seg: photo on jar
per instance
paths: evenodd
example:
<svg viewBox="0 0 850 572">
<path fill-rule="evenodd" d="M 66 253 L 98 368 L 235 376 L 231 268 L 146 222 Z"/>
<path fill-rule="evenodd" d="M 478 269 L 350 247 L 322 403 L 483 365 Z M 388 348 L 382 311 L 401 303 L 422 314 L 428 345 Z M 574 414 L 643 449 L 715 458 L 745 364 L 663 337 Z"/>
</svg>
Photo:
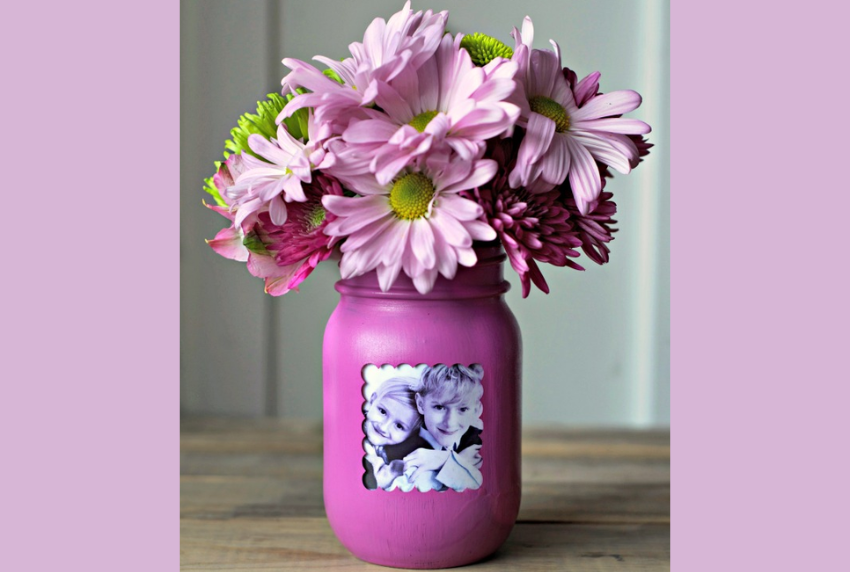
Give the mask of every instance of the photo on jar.
<svg viewBox="0 0 850 572">
<path fill-rule="evenodd" d="M 481 365 L 423 365 L 401 364 L 397 366 L 368 364 L 362 370 L 364 403 L 363 407 L 364 419 L 362 428 L 364 434 L 363 483 L 367 489 L 414 491 L 461 491 L 478 489 L 482 483 L 482 460 L 481 453 L 483 425 L 481 421 L 484 371 Z"/>
</svg>

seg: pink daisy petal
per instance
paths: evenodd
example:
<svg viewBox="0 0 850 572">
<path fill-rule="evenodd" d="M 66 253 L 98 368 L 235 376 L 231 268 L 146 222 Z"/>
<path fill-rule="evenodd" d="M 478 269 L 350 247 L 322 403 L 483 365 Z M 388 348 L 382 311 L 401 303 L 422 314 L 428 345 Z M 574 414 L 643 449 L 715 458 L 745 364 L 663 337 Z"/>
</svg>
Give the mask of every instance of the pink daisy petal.
<svg viewBox="0 0 850 572">
<path fill-rule="evenodd" d="M 541 159 L 551 143 L 555 133 L 555 122 L 537 113 L 533 113 L 529 116 L 527 131 L 520 148 L 517 163 L 524 162 L 536 162 Z"/>
<path fill-rule="evenodd" d="M 640 155 L 638 148 L 632 138 L 626 135 L 616 134 L 606 132 L 588 131 L 576 131 L 577 135 L 589 137 L 600 140 L 608 144 L 618 152 L 625 156 L 632 162 L 638 159 Z"/>
<path fill-rule="evenodd" d="M 530 176 L 532 171 L 531 167 L 538 162 L 548 149 L 555 133 L 555 122 L 537 113 L 530 113 L 526 133 L 522 141 L 517 157 L 516 165 L 510 175 L 510 184 L 513 187 L 526 186 L 534 179 Z"/>
<path fill-rule="evenodd" d="M 580 107 L 584 105 L 589 99 L 597 94 L 599 90 L 599 79 L 601 75 L 598 71 L 590 74 L 578 82 L 574 90 L 576 104 Z"/>
<path fill-rule="evenodd" d="M 269 204 L 269 213 L 272 223 L 280 226 L 284 225 L 287 219 L 287 210 L 285 202 L 279 197 L 275 197 Z"/>
<path fill-rule="evenodd" d="M 349 143 L 382 143 L 388 140 L 398 130 L 398 126 L 391 122 L 381 119 L 371 119 L 367 120 L 357 121 L 352 122 L 342 135 L 343 140 Z"/>
<path fill-rule="evenodd" d="M 322 204 L 328 211 L 341 218 L 328 226 L 328 234 L 335 236 L 342 236 L 347 235 L 363 227 L 368 224 L 389 214 L 390 210 L 386 196 L 374 195 L 376 196 L 358 197 L 327 196 L 322 199 Z M 330 232 L 331 226 L 335 232 Z"/>
<path fill-rule="evenodd" d="M 394 230 L 397 225 L 393 225 L 395 221 L 394 217 L 388 216 L 372 222 L 359 229 L 355 234 L 349 235 L 343 243 L 340 249 L 343 253 L 355 250 L 375 240 L 387 241 L 391 240 L 390 235 L 383 236 L 385 232 Z"/>
<path fill-rule="evenodd" d="M 498 166 L 494 160 L 488 159 L 483 159 L 475 162 L 470 173 L 463 179 L 444 187 L 437 187 L 440 192 L 447 193 L 470 189 L 482 185 L 490 181 L 496 173 Z"/>
<path fill-rule="evenodd" d="M 391 86 L 380 81 L 377 86 L 378 94 L 376 98 L 376 103 L 388 114 L 392 117 L 397 118 L 403 123 L 407 123 L 413 119 L 414 115 L 410 106 L 404 98 Z"/>
<path fill-rule="evenodd" d="M 382 238 L 385 245 L 385 250 L 381 262 L 384 265 L 392 266 L 397 260 L 400 268 L 401 261 L 411 230 L 411 224 L 392 224 L 388 231 Z"/>
<path fill-rule="evenodd" d="M 422 294 L 427 294 L 432 290 L 438 274 L 438 270 L 435 268 L 426 270 L 412 279 L 416 290 Z"/>
<path fill-rule="evenodd" d="M 306 199 L 300 179 L 294 177 L 289 177 L 283 180 L 282 185 L 284 191 L 285 191 L 285 199 L 292 201 L 302 202 Z"/>
<path fill-rule="evenodd" d="M 496 240 L 498 236 L 495 230 L 488 224 L 477 220 L 476 220 L 465 222 L 464 226 L 469 233 L 473 240 L 489 242 L 489 241 Z"/>
<path fill-rule="evenodd" d="M 504 111 L 497 107 L 491 108 L 478 108 L 473 110 L 468 113 L 455 124 L 452 129 L 453 135 L 481 141 L 497 136 L 505 130 L 504 124 L 506 117 Z"/>
<path fill-rule="evenodd" d="M 540 164 L 542 168 L 542 178 L 547 182 L 553 185 L 559 185 L 566 179 L 567 175 L 570 171 L 572 160 L 571 154 L 567 148 L 567 137 L 562 134 L 555 134 L 552 140 L 551 146 L 541 160 Z"/>
<path fill-rule="evenodd" d="M 512 78 L 502 79 L 494 78 L 486 82 L 471 95 L 477 102 L 498 102 L 507 99 L 516 89 L 516 83 Z"/>
<path fill-rule="evenodd" d="M 439 104 L 440 86 L 439 79 L 439 75 L 435 59 L 429 59 L 418 70 L 418 77 L 419 89 L 418 96 L 420 112 L 423 111 L 437 109 Z"/>
<path fill-rule="evenodd" d="M 576 121 L 575 125 L 575 129 L 591 130 L 608 132 L 617 134 L 634 135 L 641 135 L 651 132 L 651 127 L 644 122 L 636 119 L 616 118 L 608 118 L 606 119 L 600 119 Z"/>
<path fill-rule="evenodd" d="M 470 161 L 482 155 L 485 150 L 485 145 L 480 142 L 472 141 L 461 138 L 451 137 L 446 139 L 448 146 L 456 152 L 461 161 Z"/>
<path fill-rule="evenodd" d="M 383 194 L 388 193 L 387 185 L 379 183 L 374 176 L 368 173 L 363 173 L 348 175 L 344 175 L 339 172 L 338 168 L 333 168 L 328 171 L 341 180 L 347 188 L 361 195 L 368 196 Z"/>
<path fill-rule="evenodd" d="M 410 240 L 411 248 L 414 255 L 426 269 L 430 269 L 434 267 L 436 263 L 436 259 L 434 249 L 434 234 L 428 221 L 424 219 L 419 219 L 411 223 Z"/>
<path fill-rule="evenodd" d="M 355 80 L 353 70 L 343 62 L 338 61 L 321 55 L 313 56 L 314 60 L 322 63 L 331 69 L 340 76 L 344 83 L 350 85 L 354 84 Z"/>
<path fill-rule="evenodd" d="M 450 246 L 466 248 L 471 247 L 472 243 L 472 239 L 462 224 L 454 218 L 435 209 L 428 220 L 435 229 L 445 240 Z"/>
<path fill-rule="evenodd" d="M 528 93 L 532 95 L 543 95 L 547 96 L 552 93 L 556 81 L 564 81 L 560 69 L 560 63 L 555 54 L 549 51 L 541 50 L 533 50 L 530 57 L 529 63 L 528 86 Z"/>
<path fill-rule="evenodd" d="M 401 256 L 400 256 L 388 265 L 379 265 L 376 270 L 380 289 L 385 292 L 389 291 L 392 285 L 397 278 L 401 270 L 402 265 Z"/>
<path fill-rule="evenodd" d="M 432 119 L 426 127 L 425 132 L 439 138 L 445 138 L 451 128 L 451 121 L 444 113 L 440 112 Z"/>
<path fill-rule="evenodd" d="M 458 257 L 458 263 L 463 266 L 468 267 L 474 266 L 477 262 L 477 258 L 474 249 L 470 247 L 466 248 L 458 248 L 456 249 Z"/>
<path fill-rule="evenodd" d="M 642 100 L 640 95 L 636 92 L 631 90 L 623 90 L 595 96 L 591 99 L 571 117 L 576 121 L 621 115 L 634 110 L 640 105 Z"/>
<path fill-rule="evenodd" d="M 454 248 L 448 244 L 440 233 L 435 233 L 434 249 L 437 262 L 437 268 L 440 274 L 450 280 L 455 277 L 457 269 L 457 255 Z"/>
<path fill-rule="evenodd" d="M 283 149 L 277 145 L 273 144 L 262 136 L 255 134 L 250 134 L 247 140 L 249 146 L 251 150 L 273 163 L 281 165 L 287 165 L 292 159 L 293 153 Z"/>
<path fill-rule="evenodd" d="M 440 206 L 442 210 L 451 215 L 456 219 L 460 221 L 472 221 L 481 217 L 483 210 L 481 206 L 474 201 L 455 195 L 445 195 L 440 197 Z"/>
<path fill-rule="evenodd" d="M 601 190 L 601 180 L 599 170 L 589 151 L 577 142 L 571 138 L 565 138 L 572 160 L 572 164 L 569 175 L 569 179 L 579 210 L 583 214 L 587 214 L 589 203 L 597 198 Z"/>
<path fill-rule="evenodd" d="M 630 158 L 619 150 L 607 140 L 589 133 L 586 134 L 577 132 L 571 135 L 574 140 L 586 148 L 596 160 L 612 167 L 623 174 L 627 174 L 631 171 Z"/>
</svg>

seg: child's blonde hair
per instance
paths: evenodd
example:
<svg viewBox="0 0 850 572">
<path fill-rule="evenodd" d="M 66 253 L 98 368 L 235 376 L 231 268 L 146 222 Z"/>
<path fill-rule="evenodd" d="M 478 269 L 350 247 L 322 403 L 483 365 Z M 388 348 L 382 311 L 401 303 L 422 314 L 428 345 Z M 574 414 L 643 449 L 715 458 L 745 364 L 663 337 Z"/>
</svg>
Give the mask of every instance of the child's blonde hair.
<svg viewBox="0 0 850 572">
<path fill-rule="evenodd" d="M 481 382 L 483 375 L 483 368 L 478 364 L 474 364 L 469 367 L 458 364 L 449 367 L 442 363 L 432 367 L 427 368 L 422 372 L 416 392 L 423 398 L 431 393 L 438 397 L 443 397 L 446 404 L 452 404 L 460 401 L 467 395 L 471 393 L 476 400 L 480 400 L 483 394 L 483 386 Z"/>
<path fill-rule="evenodd" d="M 368 407 L 377 402 L 385 398 L 392 399 L 416 411 L 417 407 L 415 399 L 415 388 L 419 380 L 414 377 L 394 377 L 386 380 L 373 392 L 368 401 Z M 410 429 L 414 429 L 419 426 L 421 422 L 421 418 L 419 418 Z"/>
</svg>

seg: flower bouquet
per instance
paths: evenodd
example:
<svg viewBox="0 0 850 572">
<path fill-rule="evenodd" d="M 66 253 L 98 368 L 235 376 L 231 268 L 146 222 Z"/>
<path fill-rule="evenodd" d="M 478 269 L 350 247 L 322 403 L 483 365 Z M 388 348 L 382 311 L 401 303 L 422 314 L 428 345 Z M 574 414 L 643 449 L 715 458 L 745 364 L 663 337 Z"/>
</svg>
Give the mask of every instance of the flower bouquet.
<svg viewBox="0 0 850 572">
<path fill-rule="evenodd" d="M 382 290 L 388 291 L 402 271 L 422 294 L 431 291 L 439 274 L 453 280 L 458 268 L 476 265 L 475 242 L 499 241 L 521 280 L 523 297 L 528 296 L 532 283 L 546 293 L 549 289 L 537 262 L 581 270 L 580 251 L 596 264 L 608 263 L 616 206 L 605 184 L 614 171 L 627 175 L 653 147 L 644 138 L 651 128 L 640 120 L 622 117 L 639 106 L 642 97 L 632 90 L 601 93 L 598 71 L 579 80 L 575 72 L 562 65 L 559 45 L 553 41 L 551 50 L 532 49 L 533 24 L 527 16 L 520 30 L 513 28 L 514 48 L 481 33 L 451 35 L 446 29 L 447 12 L 412 12 L 409 2 L 386 22 L 378 18 L 368 27 L 363 41 L 350 44 L 351 56 L 341 61 L 316 55 L 324 71 L 297 59 L 282 60 L 292 71 L 282 79 L 283 90 L 258 103 L 256 114 L 243 114 L 225 145 L 224 158 L 204 187 L 216 203 L 208 206 L 231 222 L 208 243 L 220 255 L 247 263 L 250 274 L 264 279 L 266 292 L 277 297 L 296 288 L 324 259 L 338 259 L 343 280 L 375 270 Z"/>
<path fill-rule="evenodd" d="M 600 92 L 598 72 L 581 79 L 562 64 L 558 43 L 550 50 L 532 49 L 533 27 L 529 17 L 513 33 L 513 48 L 488 35 L 446 32 L 447 12 L 412 12 L 409 2 L 387 21 L 376 18 L 343 61 L 317 56 L 324 70 L 295 59 L 282 60 L 291 72 L 282 79 L 283 90 L 258 103 L 256 114 L 242 115 L 226 143 L 224 159 L 205 186 L 216 202 L 208 206 L 231 221 L 209 244 L 222 256 L 246 262 L 251 274 L 264 279 L 266 292 L 279 296 L 296 288 L 322 260 L 339 259 L 341 300 L 326 326 L 323 349 L 324 444 L 324 502 L 330 525 L 343 545 L 361 559 L 389 566 L 432 568 L 460 566 L 490 555 L 509 536 L 520 501 L 520 338 L 517 323 L 504 301 L 503 259 L 520 275 L 524 298 L 533 285 L 549 293 L 538 262 L 581 270 L 580 253 L 599 264 L 607 263 L 616 207 L 605 184 L 614 171 L 628 174 L 649 151 L 647 123 L 622 116 L 638 107 L 642 99 L 635 91 Z"/>
</svg>

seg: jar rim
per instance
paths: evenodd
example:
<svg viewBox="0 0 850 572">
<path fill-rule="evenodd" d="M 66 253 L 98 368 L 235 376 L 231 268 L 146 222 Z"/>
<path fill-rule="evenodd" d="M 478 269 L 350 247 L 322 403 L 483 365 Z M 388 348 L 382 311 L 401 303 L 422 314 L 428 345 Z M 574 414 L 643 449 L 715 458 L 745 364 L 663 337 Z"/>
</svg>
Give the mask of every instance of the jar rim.
<svg viewBox="0 0 850 572">
<path fill-rule="evenodd" d="M 455 278 L 450 280 L 440 275 L 433 289 L 428 294 L 421 294 L 415 287 L 411 279 L 401 273 L 389 291 L 384 292 L 379 288 L 376 271 L 371 271 L 361 276 L 336 281 L 335 289 L 343 295 L 357 297 L 402 300 L 437 300 L 487 298 L 500 296 L 508 291 L 511 286 L 509 282 L 503 279 L 501 268 L 507 257 L 500 245 L 488 245 L 474 246 L 478 260 L 474 266 L 470 267 L 459 266 Z"/>
</svg>

